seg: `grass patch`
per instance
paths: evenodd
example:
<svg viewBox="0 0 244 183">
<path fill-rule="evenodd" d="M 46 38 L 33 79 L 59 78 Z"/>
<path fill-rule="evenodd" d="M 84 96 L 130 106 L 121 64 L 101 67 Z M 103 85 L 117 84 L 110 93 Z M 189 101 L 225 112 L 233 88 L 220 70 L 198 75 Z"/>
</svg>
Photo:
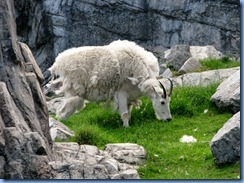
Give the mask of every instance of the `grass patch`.
<svg viewBox="0 0 244 183">
<path fill-rule="evenodd" d="M 227 111 L 220 112 L 210 100 L 210 98 L 215 92 L 218 85 L 214 84 L 207 87 L 191 87 L 175 88 L 171 97 L 171 112 L 173 118 L 171 122 L 163 122 L 156 119 L 151 102 L 147 98 L 142 97 L 143 104 L 139 110 L 132 109 L 132 117 L 129 128 L 124 128 L 119 115 L 110 108 L 106 110 L 103 104 L 99 105 L 92 103 L 87 104 L 86 108 L 71 116 L 68 121 L 62 122 L 75 132 L 76 136 L 70 139 L 70 141 L 75 141 L 81 144 L 90 144 L 98 146 L 102 150 L 107 143 L 126 143 L 124 142 L 136 143 L 143 146 L 147 153 L 147 157 L 146 162 L 138 169 L 141 179 L 237 179 L 240 175 L 240 163 L 221 167 L 216 166 L 213 159 L 210 148 L 209 143 L 216 133 L 233 114 Z M 193 136 L 198 140 L 197 143 L 189 144 L 180 143 L 179 140 L 184 134 Z"/>
<path fill-rule="evenodd" d="M 218 69 L 222 69 L 236 67 L 240 66 L 240 62 L 239 61 L 235 61 L 232 59 L 228 57 L 224 57 L 220 59 L 214 58 L 209 58 L 200 60 L 200 62 L 202 66 L 199 70 L 199 72 L 202 71 L 213 70 Z"/>
<path fill-rule="evenodd" d="M 199 61 L 202 66 L 200 68 L 192 72 L 201 72 L 210 70 L 223 69 L 231 68 L 240 66 L 240 61 L 236 61 L 229 57 L 225 56 L 225 57 L 219 59 L 217 58 L 211 58 L 203 59 L 199 60 Z M 177 70 L 174 70 L 172 67 L 171 70 L 173 74 L 173 76 L 179 76 L 183 74 Z"/>
</svg>

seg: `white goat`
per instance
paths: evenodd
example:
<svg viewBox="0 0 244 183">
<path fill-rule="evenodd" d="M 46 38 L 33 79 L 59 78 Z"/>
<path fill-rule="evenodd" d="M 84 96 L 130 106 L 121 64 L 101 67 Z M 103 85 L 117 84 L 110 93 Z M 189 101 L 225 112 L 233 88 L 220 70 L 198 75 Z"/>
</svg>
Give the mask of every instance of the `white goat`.
<svg viewBox="0 0 244 183">
<path fill-rule="evenodd" d="M 169 107 L 170 99 L 170 95 L 172 91 L 172 81 L 169 94 L 167 95 L 165 89 L 161 83 L 159 83 L 156 77 L 159 70 L 157 60 L 153 55 L 137 45 L 133 43 L 125 41 L 118 41 L 106 46 L 88 47 L 73 48 L 65 51 L 58 55 L 53 65 L 50 69 L 52 76 L 59 75 L 63 85 L 60 91 L 65 93 L 66 98 L 61 108 L 57 112 L 57 116 L 62 119 L 67 119 L 74 111 L 83 107 L 84 99 L 97 102 L 107 101 L 108 104 L 112 98 L 114 98 L 115 108 L 120 114 L 123 121 L 123 126 L 128 127 L 131 114 L 131 105 L 137 105 L 138 103 L 137 98 L 141 96 L 148 96 L 152 102 L 157 118 L 163 120 L 171 120 L 171 116 Z M 155 63 L 150 65 L 150 61 L 151 60 Z"/>
</svg>

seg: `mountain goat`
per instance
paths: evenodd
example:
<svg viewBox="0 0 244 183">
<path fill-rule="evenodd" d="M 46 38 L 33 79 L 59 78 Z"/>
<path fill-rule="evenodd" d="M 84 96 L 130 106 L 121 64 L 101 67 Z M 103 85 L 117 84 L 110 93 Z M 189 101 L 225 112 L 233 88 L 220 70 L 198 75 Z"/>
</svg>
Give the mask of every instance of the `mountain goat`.
<svg viewBox="0 0 244 183">
<path fill-rule="evenodd" d="M 84 99 L 96 102 L 107 102 L 108 105 L 111 99 L 114 99 L 114 108 L 118 110 L 123 121 L 123 126 L 128 127 L 131 116 L 131 106 L 140 103 L 136 100 L 141 96 L 147 96 L 152 102 L 157 118 L 164 121 L 172 119 L 169 106 L 173 86 L 170 80 L 171 86 L 167 96 L 164 86 L 156 79 L 159 69 L 156 57 L 154 57 L 152 53 L 148 52 L 134 43 L 127 41 L 115 41 L 109 45 L 103 46 L 97 46 L 73 48 L 67 50 L 59 54 L 50 70 L 52 76 L 59 75 L 58 79 L 62 81 L 62 86 L 59 92 L 64 92 L 66 97 L 61 108 L 57 110 L 57 117 L 63 119 L 67 119 L 73 112 L 84 107 Z"/>
</svg>

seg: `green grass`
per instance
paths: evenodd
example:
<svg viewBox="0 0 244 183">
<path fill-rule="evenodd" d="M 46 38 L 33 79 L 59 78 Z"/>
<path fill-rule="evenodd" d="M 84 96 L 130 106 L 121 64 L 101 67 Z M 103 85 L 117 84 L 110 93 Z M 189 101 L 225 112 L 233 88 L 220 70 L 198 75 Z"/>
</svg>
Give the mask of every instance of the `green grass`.
<svg viewBox="0 0 244 183">
<path fill-rule="evenodd" d="M 106 110 L 103 104 L 97 105 L 93 103 L 87 104 L 86 108 L 71 116 L 68 121 L 62 122 L 76 132 L 76 136 L 68 140 L 75 141 L 81 144 L 90 144 L 98 146 L 102 150 L 107 143 L 123 143 L 127 142 L 141 144 L 145 149 L 147 154 L 147 158 L 145 163 L 141 165 L 138 171 L 142 179 L 237 179 L 240 174 L 240 163 L 221 167 L 216 166 L 210 149 L 209 143 L 215 134 L 232 115 L 229 111 L 219 111 L 209 99 L 215 92 L 218 85 L 214 84 L 207 87 L 197 87 L 175 88 L 171 97 L 171 111 L 173 118 L 171 122 L 163 122 L 156 119 L 151 103 L 148 99 L 142 98 L 143 104 L 139 110 L 132 110 L 132 117 L 129 128 L 124 128 L 119 115 L 110 109 Z M 186 144 L 178 142 L 184 134 L 193 136 L 198 140 L 197 143 Z M 208 112 L 204 113 L 207 108 Z"/>
<path fill-rule="evenodd" d="M 210 58 L 212 57 L 205 59 L 199 60 L 201 67 L 195 71 L 192 72 L 201 72 L 210 70 L 223 69 L 231 68 L 240 66 L 240 61 L 236 61 L 232 59 L 229 57 L 226 56 L 220 59 L 216 58 Z M 176 76 L 182 75 L 182 73 L 178 71 L 172 69 L 173 75 Z"/>
<path fill-rule="evenodd" d="M 228 58 L 230 57 L 224 57 L 220 59 L 215 58 L 211 58 L 205 59 L 200 60 L 200 62 L 202 66 L 199 71 L 205 71 L 209 70 L 222 69 L 236 67 L 240 66 L 240 62 L 238 61 L 233 61 L 235 60 Z"/>
</svg>

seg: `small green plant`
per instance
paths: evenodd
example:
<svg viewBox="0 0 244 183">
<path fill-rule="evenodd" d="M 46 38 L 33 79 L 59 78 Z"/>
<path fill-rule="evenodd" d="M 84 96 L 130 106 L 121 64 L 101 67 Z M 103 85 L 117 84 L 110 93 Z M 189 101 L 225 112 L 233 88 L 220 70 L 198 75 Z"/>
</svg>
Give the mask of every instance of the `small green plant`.
<svg viewBox="0 0 244 183">
<path fill-rule="evenodd" d="M 114 141 L 109 139 L 109 136 L 108 136 L 102 132 L 99 128 L 92 126 L 83 126 L 83 128 L 80 128 L 74 137 L 71 138 L 70 141 L 74 141 L 78 143 L 78 144 L 82 144 L 93 145 L 100 147 L 104 145 L 105 144 L 111 143 Z"/>
</svg>

